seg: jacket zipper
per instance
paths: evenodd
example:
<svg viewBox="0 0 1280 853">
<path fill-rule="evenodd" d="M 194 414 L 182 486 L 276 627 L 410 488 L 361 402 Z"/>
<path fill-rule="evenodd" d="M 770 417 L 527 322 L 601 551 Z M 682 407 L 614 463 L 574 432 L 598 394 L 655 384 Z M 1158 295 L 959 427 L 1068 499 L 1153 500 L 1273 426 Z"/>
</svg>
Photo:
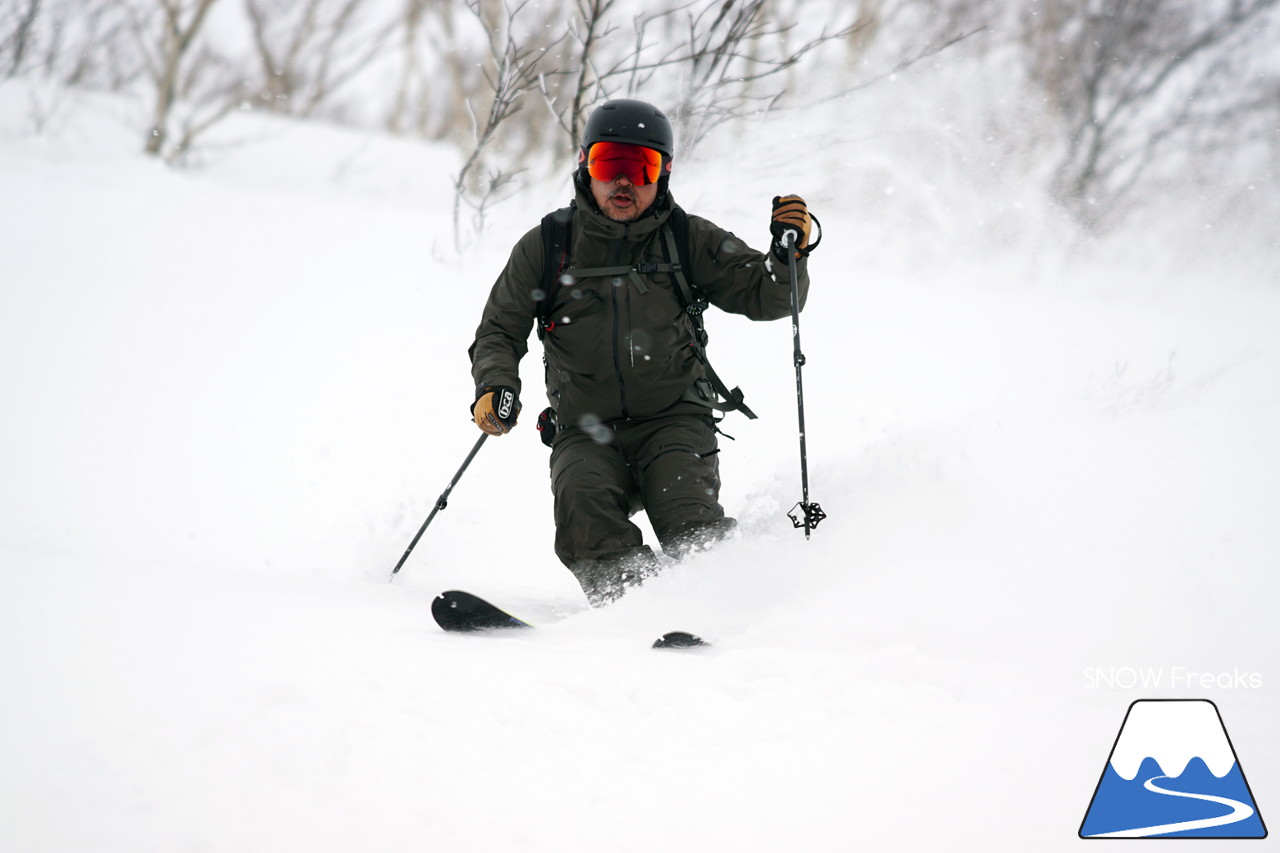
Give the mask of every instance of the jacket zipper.
<svg viewBox="0 0 1280 853">
<path fill-rule="evenodd" d="M 630 418 L 626 387 L 623 372 L 621 353 L 621 330 L 618 292 L 621 288 L 611 283 L 613 310 L 613 354 L 615 374 L 619 389 L 621 413 L 626 420 Z M 617 242 L 615 250 L 615 265 L 622 265 L 622 251 L 629 236 L 630 224 L 624 224 L 623 236 Z"/>
</svg>

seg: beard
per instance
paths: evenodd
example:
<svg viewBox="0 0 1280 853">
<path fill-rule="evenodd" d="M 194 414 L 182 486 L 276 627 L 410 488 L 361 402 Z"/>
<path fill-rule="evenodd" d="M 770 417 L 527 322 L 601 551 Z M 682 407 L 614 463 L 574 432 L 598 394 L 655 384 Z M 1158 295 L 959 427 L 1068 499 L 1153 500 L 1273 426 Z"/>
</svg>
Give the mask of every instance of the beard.
<svg viewBox="0 0 1280 853">
<path fill-rule="evenodd" d="M 634 221 L 643 215 L 656 202 L 657 185 L 637 186 L 622 182 L 606 183 L 592 178 L 590 186 L 592 196 L 599 210 L 608 218 L 614 221 L 625 223 Z"/>
<path fill-rule="evenodd" d="M 621 190 L 611 194 L 608 198 L 608 202 L 606 206 L 606 212 L 609 217 L 617 221 L 631 221 L 638 217 L 642 211 L 637 196 L 631 191 Z"/>
</svg>

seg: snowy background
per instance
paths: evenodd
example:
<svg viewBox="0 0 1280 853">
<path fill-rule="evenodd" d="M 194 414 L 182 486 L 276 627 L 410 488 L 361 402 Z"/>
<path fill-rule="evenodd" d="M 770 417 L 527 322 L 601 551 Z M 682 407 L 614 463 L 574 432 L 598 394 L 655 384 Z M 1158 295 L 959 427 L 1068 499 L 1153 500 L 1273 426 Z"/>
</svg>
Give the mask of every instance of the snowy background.
<svg viewBox="0 0 1280 853">
<path fill-rule="evenodd" d="M 826 227 L 827 240 L 811 259 L 812 296 L 802 320 L 812 496 L 830 515 L 807 543 L 784 514 L 800 497 L 790 326 L 709 315 L 714 363 L 762 417 L 725 422 L 723 503 L 744 524 L 740 538 L 698 556 L 609 609 L 592 613 L 553 554 L 546 458 L 530 416 L 539 409 L 537 349 L 525 362 L 527 416 L 513 435 L 488 442 L 394 584 L 388 573 L 475 439 L 466 351 L 488 289 L 517 237 L 569 196 L 568 165 L 501 207 L 462 257 L 451 249 L 452 149 L 331 127 L 245 116 L 228 121 L 198 167 L 176 171 L 142 155 L 123 100 L 13 81 L 0 88 L 0 396 L 0 848 L 16 851 L 622 851 L 1053 850 L 1075 848 L 1078 829 L 1129 702 L 1140 697 L 1203 697 L 1217 701 L 1265 820 L 1280 809 L 1280 644 L 1273 619 L 1280 592 L 1280 265 L 1272 226 L 1185 196 L 1105 237 L 1087 240 L 1041 198 L 1045 164 L 1035 148 L 948 108 L 984 88 L 947 67 L 822 112 L 714 136 L 673 178 L 677 200 L 763 249 L 772 195 L 803 193 Z M 450 636 L 431 622 L 429 602 L 444 588 L 468 588 L 547 626 L 520 636 Z M 653 637 L 680 627 L 716 644 L 693 654 L 649 651 Z M 1256 686 L 1175 681 L 1174 672 L 1257 675 Z M 1242 192 L 1276 193 L 1274 174 L 1242 178 Z"/>
</svg>

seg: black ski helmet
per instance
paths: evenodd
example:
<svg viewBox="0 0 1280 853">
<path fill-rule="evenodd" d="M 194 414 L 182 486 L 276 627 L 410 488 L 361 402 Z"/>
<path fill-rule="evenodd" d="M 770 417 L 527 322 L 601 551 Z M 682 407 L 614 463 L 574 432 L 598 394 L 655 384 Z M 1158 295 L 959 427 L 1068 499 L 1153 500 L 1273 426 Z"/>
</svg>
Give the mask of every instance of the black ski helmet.
<svg viewBox="0 0 1280 853">
<path fill-rule="evenodd" d="M 658 183 L 660 200 L 666 193 L 674 147 L 673 133 L 670 123 L 664 113 L 655 106 L 639 100 L 620 99 L 606 102 L 594 110 L 587 119 L 580 147 L 578 179 L 585 188 L 590 186 L 587 169 L 587 155 L 591 146 L 600 141 L 611 141 L 645 146 L 659 151 L 663 156 L 662 168 Z"/>
</svg>

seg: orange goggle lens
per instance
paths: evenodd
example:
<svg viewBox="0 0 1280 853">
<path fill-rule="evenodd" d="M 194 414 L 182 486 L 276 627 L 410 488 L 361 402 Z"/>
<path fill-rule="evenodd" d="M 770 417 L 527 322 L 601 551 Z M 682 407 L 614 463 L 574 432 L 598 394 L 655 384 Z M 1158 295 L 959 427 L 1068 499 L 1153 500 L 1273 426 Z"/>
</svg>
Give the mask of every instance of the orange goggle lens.
<svg viewBox="0 0 1280 853">
<path fill-rule="evenodd" d="M 640 185 L 656 183 L 661 173 L 662 155 L 659 151 L 639 145 L 614 142 L 598 142 L 590 147 L 587 157 L 588 172 L 591 177 L 604 182 L 611 182 L 621 175 L 625 175 L 633 184 Z"/>
</svg>

